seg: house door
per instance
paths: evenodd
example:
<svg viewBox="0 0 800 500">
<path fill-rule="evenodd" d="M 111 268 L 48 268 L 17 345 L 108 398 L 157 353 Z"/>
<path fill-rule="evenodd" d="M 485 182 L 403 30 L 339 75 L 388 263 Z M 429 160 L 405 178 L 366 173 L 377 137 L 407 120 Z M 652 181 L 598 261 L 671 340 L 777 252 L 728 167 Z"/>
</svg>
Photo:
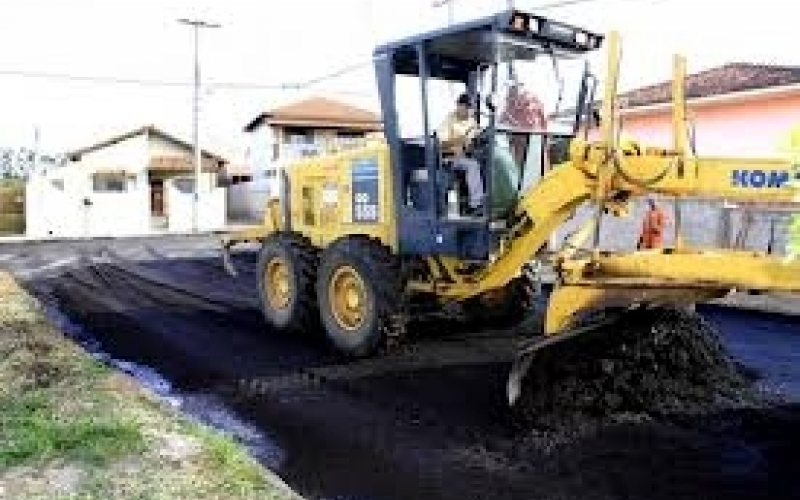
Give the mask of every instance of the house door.
<svg viewBox="0 0 800 500">
<path fill-rule="evenodd" d="M 151 191 L 151 214 L 154 216 L 165 216 L 164 203 L 164 184 L 163 180 L 153 180 L 150 185 Z"/>
</svg>

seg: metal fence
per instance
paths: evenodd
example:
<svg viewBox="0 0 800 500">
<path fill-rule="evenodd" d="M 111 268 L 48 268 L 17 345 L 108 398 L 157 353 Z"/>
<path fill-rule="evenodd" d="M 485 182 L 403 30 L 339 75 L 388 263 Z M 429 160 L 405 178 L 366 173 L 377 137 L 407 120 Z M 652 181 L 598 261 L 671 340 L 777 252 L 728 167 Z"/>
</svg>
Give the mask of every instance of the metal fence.
<svg viewBox="0 0 800 500">
<path fill-rule="evenodd" d="M 764 204 L 734 205 L 718 200 L 693 200 L 680 201 L 681 234 L 686 244 L 697 247 L 738 248 L 780 255 L 787 255 L 793 237 L 792 226 L 795 217 L 800 218 L 800 206 L 772 206 Z M 604 216 L 601 223 L 600 247 L 611 250 L 631 250 L 636 247 L 646 207 L 645 201 L 636 201 L 627 217 Z M 551 243 L 554 249 L 559 248 L 566 237 L 574 232 L 595 214 L 593 206 L 588 204 L 579 209 L 573 218 L 561 227 Z M 657 198 L 657 203 L 667 215 L 667 226 L 664 243 L 668 246 L 674 245 L 676 204 L 669 198 Z"/>
</svg>

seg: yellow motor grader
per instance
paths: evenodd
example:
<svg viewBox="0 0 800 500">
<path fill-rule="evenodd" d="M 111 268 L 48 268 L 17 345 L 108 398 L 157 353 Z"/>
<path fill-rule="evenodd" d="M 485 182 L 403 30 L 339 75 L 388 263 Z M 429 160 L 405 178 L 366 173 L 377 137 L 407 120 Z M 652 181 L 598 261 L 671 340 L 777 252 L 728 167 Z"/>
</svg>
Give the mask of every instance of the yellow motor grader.
<svg viewBox="0 0 800 500">
<path fill-rule="evenodd" d="M 546 311 L 542 340 L 522 348 L 508 384 L 512 403 L 519 391 L 519 383 L 536 351 L 547 344 L 581 334 L 580 320 L 588 311 L 656 304 L 692 304 L 720 297 L 734 290 L 800 292 L 800 263 L 757 252 L 716 248 L 694 248 L 683 242 L 679 219 L 673 248 L 608 252 L 599 247 L 599 231 L 604 216 L 624 216 L 635 199 L 654 194 L 682 199 L 717 198 L 732 201 L 793 202 L 800 200 L 796 186 L 800 173 L 785 159 L 696 157 L 689 146 L 685 96 L 685 60 L 676 56 L 673 89 L 674 146 L 669 150 L 634 143 L 620 145 L 617 88 L 620 58 L 619 36 L 613 32 L 606 36 L 531 13 L 513 10 L 384 45 L 373 52 L 376 77 L 381 99 L 385 141 L 335 154 L 301 160 L 282 170 L 280 196 L 268 203 L 262 224 L 225 237 L 222 246 L 230 269 L 229 248 L 240 242 L 258 242 L 261 246 L 256 273 L 264 317 L 274 330 L 294 333 L 321 328 L 338 350 L 353 357 L 370 356 L 391 339 L 402 336 L 414 303 L 445 307 L 457 304 L 468 312 L 503 321 L 519 320 L 529 311 L 537 277 L 529 264 L 543 258 L 552 235 L 583 205 L 593 205 L 595 216 L 549 259 L 556 278 Z M 565 90 L 564 68 L 581 66 L 570 127 L 561 131 L 511 126 L 499 119 L 504 77 L 519 82 L 526 69 L 553 71 L 559 101 Z M 434 89 L 442 83 L 463 85 L 480 130 L 467 149 L 480 166 L 486 190 L 485 211 L 477 216 L 464 214 L 465 182 L 445 153 L 430 116 L 435 113 Z M 422 106 L 420 130 L 407 132 L 398 101 L 398 85 L 412 80 Z M 601 110 L 595 107 L 599 79 L 588 70 L 587 56 L 605 45 L 608 56 Z M 584 131 L 599 125 L 599 139 L 590 141 Z"/>
</svg>

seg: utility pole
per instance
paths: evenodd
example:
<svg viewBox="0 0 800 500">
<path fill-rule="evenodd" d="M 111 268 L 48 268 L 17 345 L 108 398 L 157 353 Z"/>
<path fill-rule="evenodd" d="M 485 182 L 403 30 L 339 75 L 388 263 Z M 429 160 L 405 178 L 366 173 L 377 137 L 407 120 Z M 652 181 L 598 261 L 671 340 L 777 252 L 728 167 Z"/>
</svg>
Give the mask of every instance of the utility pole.
<svg viewBox="0 0 800 500">
<path fill-rule="evenodd" d="M 39 174 L 40 166 L 40 129 L 37 123 L 34 127 L 34 145 L 33 160 L 33 164 L 29 172 L 26 173 L 26 178 L 29 178 L 36 174 Z"/>
<path fill-rule="evenodd" d="M 192 226 L 193 232 L 198 232 L 199 228 L 200 182 L 202 166 L 202 155 L 199 140 L 200 75 L 199 42 L 199 34 L 200 28 L 220 28 L 219 24 L 204 21 L 196 19 L 178 19 L 179 23 L 193 27 L 194 43 L 194 85 L 193 108 L 194 177 L 194 183 L 193 214 Z"/>
</svg>

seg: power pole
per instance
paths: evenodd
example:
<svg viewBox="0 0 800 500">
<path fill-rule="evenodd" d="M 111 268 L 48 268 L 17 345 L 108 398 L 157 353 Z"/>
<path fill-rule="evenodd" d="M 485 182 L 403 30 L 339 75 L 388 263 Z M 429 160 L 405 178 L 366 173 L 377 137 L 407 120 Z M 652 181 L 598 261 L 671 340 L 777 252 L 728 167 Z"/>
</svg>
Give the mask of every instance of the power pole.
<svg viewBox="0 0 800 500">
<path fill-rule="evenodd" d="M 192 221 L 192 226 L 193 232 L 198 232 L 199 227 L 200 182 L 202 166 L 202 154 L 199 142 L 200 73 L 199 44 L 199 34 L 200 28 L 220 28 L 219 24 L 207 22 L 202 20 L 178 19 L 179 23 L 193 27 L 194 43 L 194 85 L 193 108 L 193 130 L 194 164 L 194 191 Z"/>
<path fill-rule="evenodd" d="M 33 164 L 29 172 L 27 173 L 26 178 L 30 178 L 34 175 L 39 173 L 40 168 L 40 164 L 39 160 L 40 156 L 40 129 L 37 123 L 34 127 L 34 145 L 33 160 Z"/>
</svg>

